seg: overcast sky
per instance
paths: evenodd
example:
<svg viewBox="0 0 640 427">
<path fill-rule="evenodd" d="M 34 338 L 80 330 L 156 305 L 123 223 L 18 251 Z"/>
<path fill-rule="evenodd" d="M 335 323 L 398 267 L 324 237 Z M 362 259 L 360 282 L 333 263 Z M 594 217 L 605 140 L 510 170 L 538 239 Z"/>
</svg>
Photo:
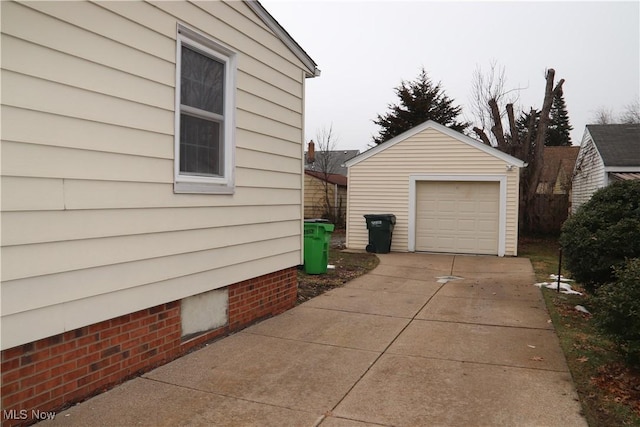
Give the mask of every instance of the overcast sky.
<svg viewBox="0 0 640 427">
<path fill-rule="evenodd" d="M 447 95 L 461 105 L 468 120 L 472 119 L 469 108 L 473 73 L 477 65 L 487 70 L 492 60 L 505 67 L 508 88 L 522 88 L 519 103 L 527 112 L 530 106 L 541 108 L 545 81 L 545 68 L 556 69 L 556 80 L 564 78 L 564 94 L 573 130 L 571 134 L 574 145 L 579 145 L 585 128 L 598 108 L 604 107 L 617 113 L 640 96 L 640 2 L 477 2 L 403 1 L 305 1 L 261 0 L 262 4 L 315 61 L 322 72 L 321 77 L 306 80 L 306 141 L 315 138 L 320 129 L 331 126 L 338 139 L 336 148 L 366 150 L 379 130 L 372 120 L 388 111 L 387 105 L 398 101 L 393 89 L 403 80 L 414 80 L 423 66 L 434 83 L 440 82 Z"/>
</svg>

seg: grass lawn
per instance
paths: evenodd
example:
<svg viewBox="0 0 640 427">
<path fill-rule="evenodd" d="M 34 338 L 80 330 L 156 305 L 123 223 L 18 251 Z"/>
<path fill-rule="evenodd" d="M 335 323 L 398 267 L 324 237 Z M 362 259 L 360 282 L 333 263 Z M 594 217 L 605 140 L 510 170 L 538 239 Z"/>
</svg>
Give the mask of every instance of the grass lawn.
<svg viewBox="0 0 640 427">
<path fill-rule="evenodd" d="M 631 370 L 625 365 L 624 360 L 616 351 L 614 345 L 595 329 L 590 315 L 577 312 L 574 307 L 580 305 L 590 308 L 589 296 L 569 295 L 559 294 L 555 290 L 543 289 L 544 298 L 556 331 L 558 335 L 579 395 L 585 415 L 591 427 L 628 426 L 640 426 L 640 372 Z M 547 238 L 531 238 L 521 237 L 518 256 L 530 258 L 539 281 L 548 281 L 549 274 L 557 274 L 558 266 L 558 244 L 556 240 Z M 573 288 L 582 292 L 578 284 Z M 563 275 L 569 274 L 563 270 Z"/>
</svg>

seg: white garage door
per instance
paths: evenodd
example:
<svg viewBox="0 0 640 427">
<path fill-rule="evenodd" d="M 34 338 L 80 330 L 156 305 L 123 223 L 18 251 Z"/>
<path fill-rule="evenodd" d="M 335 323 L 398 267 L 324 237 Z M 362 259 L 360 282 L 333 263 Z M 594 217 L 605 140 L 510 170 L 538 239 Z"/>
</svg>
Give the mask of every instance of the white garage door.
<svg viewBox="0 0 640 427">
<path fill-rule="evenodd" d="M 462 182 L 418 181 L 416 185 L 416 251 L 486 254 L 498 254 L 499 206 L 499 182 Z"/>
</svg>

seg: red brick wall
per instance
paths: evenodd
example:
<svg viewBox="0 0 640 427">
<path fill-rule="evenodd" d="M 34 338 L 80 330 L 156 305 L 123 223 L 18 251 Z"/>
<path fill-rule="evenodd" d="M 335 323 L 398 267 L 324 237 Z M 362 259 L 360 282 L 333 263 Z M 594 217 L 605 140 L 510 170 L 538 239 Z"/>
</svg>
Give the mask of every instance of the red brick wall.
<svg viewBox="0 0 640 427">
<path fill-rule="evenodd" d="M 258 320 L 280 313 L 296 305 L 297 277 L 295 267 L 276 272 L 228 286 L 229 305 L 228 310 L 228 325 L 205 333 L 185 342 L 181 341 L 180 302 L 176 301 L 147 309 L 2 351 L 1 364 L 2 426 L 12 426 L 32 423 L 32 411 L 55 411 L 103 391 L 127 379 L 131 378 L 178 357 L 208 341 L 241 329 Z M 27 419 L 6 419 L 13 409 L 14 418 L 22 418 L 26 415 Z"/>
</svg>

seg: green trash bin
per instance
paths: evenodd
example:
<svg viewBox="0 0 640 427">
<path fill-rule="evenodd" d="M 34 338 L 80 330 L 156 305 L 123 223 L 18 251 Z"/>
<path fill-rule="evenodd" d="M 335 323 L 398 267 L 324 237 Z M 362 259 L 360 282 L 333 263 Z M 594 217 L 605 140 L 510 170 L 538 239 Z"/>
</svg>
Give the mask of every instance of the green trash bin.
<svg viewBox="0 0 640 427">
<path fill-rule="evenodd" d="M 389 253 L 392 240 L 392 234 L 396 220 L 395 214 L 368 214 L 364 215 L 369 235 L 369 242 L 366 248 L 366 252 L 377 253 Z"/>
<path fill-rule="evenodd" d="M 304 221 L 304 269 L 307 274 L 325 274 L 327 271 L 329 247 L 330 243 L 331 235 L 334 229 L 334 225 L 323 219 L 311 219 Z"/>
</svg>

